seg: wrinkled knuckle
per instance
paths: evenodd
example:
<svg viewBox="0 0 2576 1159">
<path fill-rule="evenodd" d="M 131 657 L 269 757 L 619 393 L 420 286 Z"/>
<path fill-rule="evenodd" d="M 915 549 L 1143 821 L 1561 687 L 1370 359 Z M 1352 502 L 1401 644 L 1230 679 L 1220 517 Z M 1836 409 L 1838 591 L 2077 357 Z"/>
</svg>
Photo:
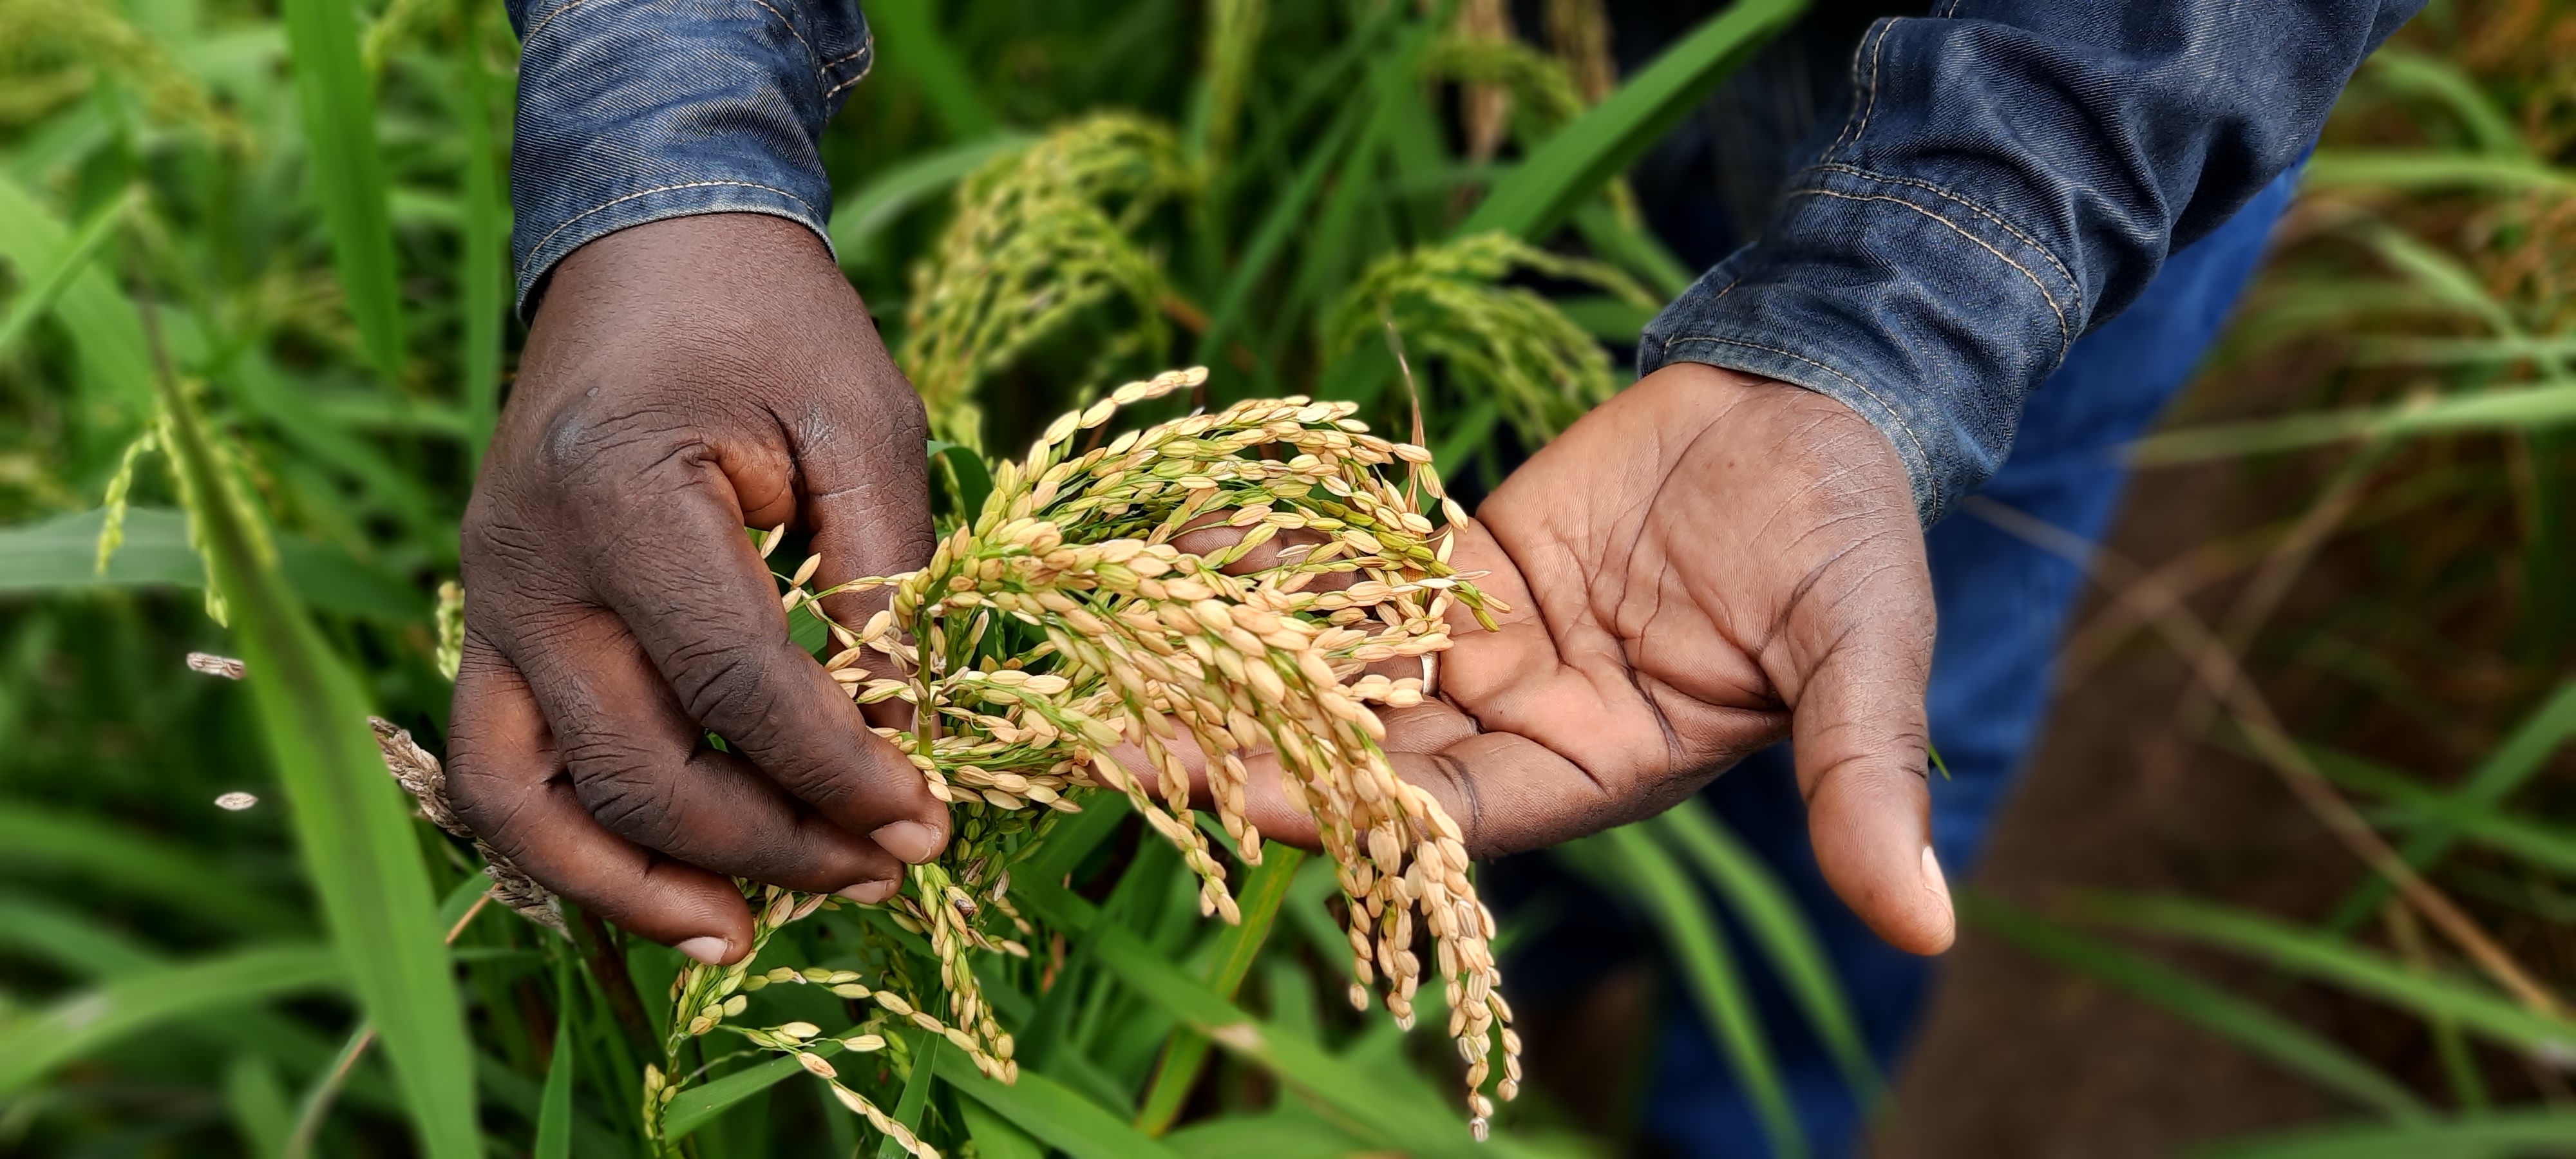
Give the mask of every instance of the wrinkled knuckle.
<svg viewBox="0 0 2576 1159">
<path fill-rule="evenodd" d="M 702 651 L 683 658 L 676 687 L 690 716 L 734 740 L 753 744 L 754 737 L 729 733 L 728 729 L 760 729 L 769 716 L 773 662 L 768 648 L 738 645 Z"/>
<path fill-rule="evenodd" d="M 648 847 L 667 850 L 686 831 L 675 805 L 673 787 L 663 779 L 631 767 L 579 777 L 576 791 L 583 806 L 606 828 Z"/>
</svg>

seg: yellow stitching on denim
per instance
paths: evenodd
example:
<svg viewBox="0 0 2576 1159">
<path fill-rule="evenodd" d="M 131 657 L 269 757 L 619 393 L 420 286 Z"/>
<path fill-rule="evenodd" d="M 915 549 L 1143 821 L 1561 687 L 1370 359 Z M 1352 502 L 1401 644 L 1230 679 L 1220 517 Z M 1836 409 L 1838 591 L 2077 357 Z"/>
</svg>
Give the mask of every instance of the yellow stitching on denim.
<svg viewBox="0 0 2576 1159">
<path fill-rule="evenodd" d="M 1850 135 L 1858 113 L 1860 102 L 1862 45 L 1855 45 L 1850 72 L 1850 81 L 1853 92 L 1853 108 L 1847 112 L 1845 124 L 1835 138 L 1817 158 L 1820 163 L 1832 157 L 1841 147 Z"/>
<path fill-rule="evenodd" d="M 866 29 L 862 45 L 857 49 L 839 58 L 825 62 L 825 67 L 833 67 L 859 56 L 871 52 L 874 46 L 873 39 L 873 27 Z"/>
<path fill-rule="evenodd" d="M 753 182 L 723 180 L 682 183 L 641 190 L 612 199 L 572 215 L 528 248 L 531 259 L 543 253 L 552 240 L 583 218 L 628 201 L 658 193 L 684 189 L 727 186 L 759 189 L 778 194 L 803 207 L 811 215 L 814 211 L 813 207 L 789 191 Z"/>
<path fill-rule="evenodd" d="M 1932 182 L 1880 173 L 1841 163 L 1819 163 L 1800 173 L 1823 171 L 1838 172 L 1877 182 L 1915 187 L 1937 194 L 1986 219 L 2041 255 L 2066 283 L 2079 309 L 2083 302 L 2083 287 L 2048 248 L 2004 218 L 1963 195 Z"/>
<path fill-rule="evenodd" d="M 1694 342 L 1739 346 L 1766 351 L 1806 363 L 1849 383 L 1890 417 L 1913 445 L 1929 471 L 1931 460 L 1927 449 L 1904 415 L 1874 393 L 1862 381 L 1823 362 L 1788 350 L 1739 339 L 1705 335 L 1693 335 L 1666 340 L 1664 348 L 1667 355 L 1675 344 Z"/>
<path fill-rule="evenodd" d="M 587 3 L 589 0 L 568 0 L 568 2 L 550 10 L 533 22 L 521 39 L 523 45 L 534 40 L 547 24 L 563 13 Z"/>
<path fill-rule="evenodd" d="M 2032 270 L 2003 251 L 1937 212 L 1902 198 L 1889 195 L 1858 195 L 1820 188 L 1790 190 L 1785 196 L 1795 197 L 1806 193 L 1857 201 L 1885 201 L 1903 206 L 1940 222 L 2021 272 L 2041 294 L 2054 313 L 2061 331 L 2061 360 L 2072 340 L 2071 328 L 2065 311 L 2045 284 Z"/>
<path fill-rule="evenodd" d="M 823 95 L 826 102 L 844 90 L 863 80 L 871 74 L 874 62 L 873 53 L 874 48 L 873 29 L 867 28 L 860 49 L 825 64 L 824 68 L 827 73 L 848 61 L 863 56 L 868 57 L 861 64 L 856 74 L 836 84 Z"/>
<path fill-rule="evenodd" d="M 819 52 L 811 42 L 807 41 L 784 14 L 764 0 L 751 1 L 770 12 L 800 44 L 807 48 L 810 57 L 816 61 L 816 80 L 825 80 L 824 71 L 830 65 L 823 63 Z M 569 0 L 531 24 L 521 40 L 523 46 L 532 41 L 555 17 L 574 8 L 585 5 L 590 0 Z M 872 42 L 859 51 L 863 52 L 872 46 Z"/>
<path fill-rule="evenodd" d="M 1887 18 L 1872 49 L 1867 104 L 1861 115 L 1858 128 L 1853 134 L 1851 144 L 1854 149 L 1858 149 L 1870 118 L 1874 113 L 1875 100 L 1879 84 L 1880 65 L 1884 42 L 1888 34 L 1902 18 Z"/>
<path fill-rule="evenodd" d="M 822 80 L 823 65 L 819 50 L 798 31 L 791 20 L 765 0 L 751 0 L 771 13 L 799 43 L 807 48 L 810 57 L 816 62 L 816 80 Z"/>
</svg>

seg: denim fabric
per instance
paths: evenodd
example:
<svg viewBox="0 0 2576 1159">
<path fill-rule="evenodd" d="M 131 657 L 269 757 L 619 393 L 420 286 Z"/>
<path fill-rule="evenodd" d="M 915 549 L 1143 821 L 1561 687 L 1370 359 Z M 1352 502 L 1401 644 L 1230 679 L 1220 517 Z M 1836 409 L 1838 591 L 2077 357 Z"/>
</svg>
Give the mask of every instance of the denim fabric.
<svg viewBox="0 0 2576 1159">
<path fill-rule="evenodd" d="M 2043 390 L 2033 395 L 2009 459 L 1977 493 L 2093 541 L 2103 533 L 2125 481 L 2118 450 L 2139 435 L 2188 376 L 2260 257 L 2269 229 L 2289 200 L 2295 175 L 2285 173 L 2215 232 L 2175 254 L 2128 310 L 2078 341 Z M 1931 735 L 1952 775 L 1932 782 L 1932 842 L 1955 883 L 1969 880 L 1993 819 L 2013 786 L 2047 708 L 2050 668 L 2069 607 L 2083 582 L 2078 566 L 1980 519 L 1959 517 L 1929 530 L 1927 544 L 1940 625 L 1927 704 Z M 1822 941 L 1882 1069 L 1892 1068 L 1911 1037 L 1934 976 L 1934 963 L 1885 946 L 1838 900 L 1815 867 L 1788 749 L 1784 746 L 1760 754 L 1723 776 L 1705 792 L 1732 830 L 1786 882 Z M 1664 1019 L 1645 1128 L 1670 1155 L 1735 1159 L 1770 1154 L 1754 1112 L 1693 1010 L 1678 1002 Z M 1817 1159 L 1854 1155 L 1866 1124 L 1863 1111 L 1760 951 L 1735 931 L 1736 959 L 1748 975 L 1798 1118 Z"/>
<path fill-rule="evenodd" d="M 523 44 L 510 179 L 515 218 L 512 240 L 518 308 L 531 314 L 544 274 L 580 245 L 618 229 L 666 218 L 718 212 L 761 212 L 801 222 L 825 238 L 830 189 L 815 144 L 825 124 L 872 62 L 873 42 L 856 0 L 508 0 L 508 11 Z"/>
<path fill-rule="evenodd" d="M 2010 451 L 2027 396 L 2056 369 L 2076 340 L 2134 300 L 2170 254 L 2217 227 L 2303 155 L 2356 65 L 2421 4 L 2421 0 L 2316 0 L 2252 5 L 2225 0 L 1943 0 L 1935 16 L 1876 21 L 1852 55 L 1852 104 L 1840 123 L 1819 125 L 1761 238 L 1718 264 L 1648 327 L 1638 353 L 1641 374 L 1673 361 L 1705 362 L 1790 381 L 1843 400 L 1885 433 L 1906 464 L 1927 526 L 1996 471 Z"/>
</svg>

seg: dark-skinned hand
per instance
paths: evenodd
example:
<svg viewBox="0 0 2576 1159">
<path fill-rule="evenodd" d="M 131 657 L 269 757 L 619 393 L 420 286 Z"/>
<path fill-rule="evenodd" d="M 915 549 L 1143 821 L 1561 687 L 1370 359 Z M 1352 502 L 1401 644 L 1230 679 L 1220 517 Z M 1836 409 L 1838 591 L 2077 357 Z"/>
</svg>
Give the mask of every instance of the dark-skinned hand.
<svg viewBox="0 0 2576 1159">
<path fill-rule="evenodd" d="M 1657 371 L 1579 421 L 1502 483 L 1463 529 L 1452 562 L 1512 607 L 1489 633 L 1462 611 L 1452 615 L 1454 646 L 1438 658 L 1438 698 L 1413 709 L 1381 710 L 1397 771 L 1439 797 L 1479 857 L 1530 849 L 1644 818 L 1677 803 L 1750 753 L 1791 738 L 1814 850 L 1827 882 L 1887 942 L 1918 954 L 1946 949 L 1955 930 L 1949 891 L 1929 844 L 1925 699 L 1935 618 L 1923 543 L 1904 467 L 1883 435 L 1842 403 L 1800 387 L 1686 362 Z M 1275 765 L 1257 759 L 1249 813 L 1266 835 L 1311 846 L 1315 827 L 1277 791 Z"/>
<path fill-rule="evenodd" d="M 519 376 L 467 511 L 462 544 L 466 631 L 449 748 L 449 791 L 463 820 L 547 887 L 630 930 L 709 962 L 732 962 L 750 948 L 751 915 L 727 875 L 876 902 L 893 892 L 905 863 L 929 860 L 948 839 L 947 814 L 899 752 L 874 734 L 818 663 L 791 643 L 775 585 L 744 529 L 794 525 L 825 558 L 818 585 L 920 567 L 931 554 L 921 402 L 888 357 L 861 302 L 808 229 L 782 218 L 728 213 L 636 225 L 589 243 L 559 264 L 533 324 Z M 874 608 L 853 597 L 828 609 L 844 623 L 863 623 Z"/>
</svg>

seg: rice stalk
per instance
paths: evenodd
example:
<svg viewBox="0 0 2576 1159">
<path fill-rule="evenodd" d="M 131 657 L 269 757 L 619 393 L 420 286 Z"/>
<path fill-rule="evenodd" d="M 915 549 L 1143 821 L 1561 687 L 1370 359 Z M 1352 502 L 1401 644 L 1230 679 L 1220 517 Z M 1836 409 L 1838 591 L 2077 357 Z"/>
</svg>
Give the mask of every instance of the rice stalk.
<svg viewBox="0 0 2576 1159">
<path fill-rule="evenodd" d="M 1496 283 L 1520 268 L 1553 278 L 1587 282 L 1651 309 L 1655 302 L 1628 277 L 1603 263 L 1551 254 L 1499 232 L 1488 232 L 1414 249 L 1380 260 L 1362 274 L 1324 322 L 1324 345 L 1332 356 L 1379 337 L 1385 325 L 1394 324 L 1412 350 L 1441 360 L 1455 388 L 1494 400 L 1528 446 L 1538 446 L 1618 388 L 1614 363 L 1602 345 L 1535 290 Z"/>
<path fill-rule="evenodd" d="M 1049 427 L 1021 462 L 1001 464 L 981 512 L 945 537 L 924 569 L 812 590 L 813 557 L 784 577 L 789 611 L 841 594 L 891 588 L 890 606 L 856 628 L 824 618 L 840 649 L 825 665 L 857 704 L 907 703 L 916 723 L 874 730 L 902 750 L 950 811 L 954 837 L 938 859 L 912 867 L 899 893 L 871 908 L 929 943 L 939 976 L 914 979 L 902 946 L 863 924 L 866 971 L 754 965 L 777 929 L 852 902 L 743 883 L 755 916 L 752 952 L 731 966 L 690 964 L 675 976 L 662 1063 L 644 1076 L 644 1130 L 664 1148 L 663 1111 L 691 1079 L 679 1062 L 688 1041 L 723 1029 L 762 1050 L 795 1055 L 846 1106 L 923 1159 L 937 1153 L 840 1082 L 806 1025 L 737 1028 L 751 992 L 778 983 L 814 984 L 877 1008 L 857 1033 L 876 1037 L 907 1022 L 954 1045 L 995 1081 L 1016 1080 L 1015 1042 L 982 994 L 972 956 L 993 952 L 1023 959 L 1048 934 L 1010 901 L 1010 869 L 1041 846 L 1056 819 L 1106 792 L 1122 796 L 1198 876 L 1201 915 L 1240 919 L 1224 863 L 1196 822 L 1182 737 L 1204 757 L 1204 789 L 1239 857 L 1257 864 L 1262 837 L 1248 815 L 1249 755 L 1273 753 L 1292 804 L 1313 816 L 1345 897 L 1356 1008 L 1379 1001 L 1408 1029 L 1425 966 L 1414 946 L 1427 933 L 1466 1074 L 1472 1130 L 1484 1136 L 1496 1096 L 1513 1098 L 1523 1075 L 1493 952 L 1494 916 L 1478 899 L 1460 829 L 1425 791 L 1394 776 L 1373 704 L 1406 707 L 1424 699 L 1423 679 L 1367 670 L 1446 649 L 1453 604 L 1484 620 L 1499 605 L 1446 563 L 1451 538 L 1420 510 L 1427 499 L 1453 524 L 1465 514 L 1442 493 L 1425 449 L 1370 435 L 1349 401 L 1255 400 L 1126 433 L 1078 454 L 1072 444 L 1126 407 L 1204 382 L 1203 368 L 1131 383 Z M 1175 539 L 1211 527 L 1241 532 L 1223 547 L 1184 552 Z M 874 677 L 856 662 L 870 651 L 891 659 L 896 676 Z M 404 782 L 427 799 L 444 791 L 414 775 Z M 1252 554 L 1281 536 L 1295 543 L 1271 557 Z"/>
<path fill-rule="evenodd" d="M 1085 374 L 1084 392 L 1106 379 L 1117 357 L 1162 357 L 1170 342 L 1161 306 L 1170 293 L 1162 264 L 1129 236 L 1158 206 L 1197 187 L 1169 128 L 1130 114 L 1111 113 L 1072 122 L 1022 151 L 996 158 L 962 182 L 956 216 L 943 234 L 934 255 L 918 265 L 900 358 L 927 407 L 935 435 L 950 442 L 981 448 L 981 412 L 973 393 L 984 379 L 1086 311 L 1114 302 L 1125 304 L 1132 319 L 1100 344 L 1104 353 Z"/>
</svg>

